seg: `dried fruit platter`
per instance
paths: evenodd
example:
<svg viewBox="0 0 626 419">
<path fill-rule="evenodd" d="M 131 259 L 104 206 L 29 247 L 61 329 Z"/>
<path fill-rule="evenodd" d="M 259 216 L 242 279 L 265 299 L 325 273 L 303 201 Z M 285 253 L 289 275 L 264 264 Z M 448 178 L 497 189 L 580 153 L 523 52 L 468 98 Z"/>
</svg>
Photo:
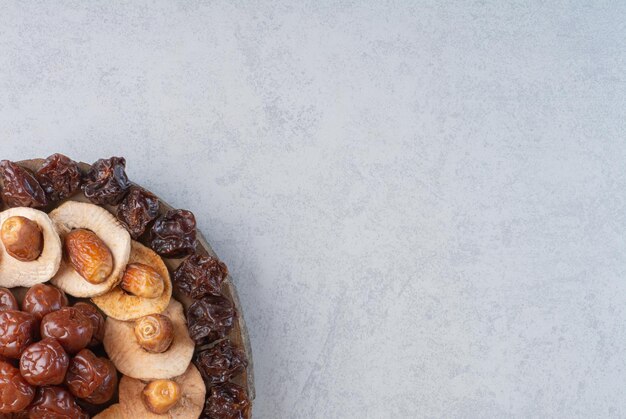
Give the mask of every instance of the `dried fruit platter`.
<svg viewBox="0 0 626 419">
<path fill-rule="evenodd" d="M 127 178 L 124 158 L 100 159 L 92 165 L 77 162 L 57 153 L 48 158 L 18 162 L 0 161 L 2 208 L 0 215 L 0 418 L 161 418 L 249 418 L 255 394 L 251 350 L 237 293 L 226 268 L 197 229 L 194 214 L 185 210 L 178 210 Z"/>
</svg>

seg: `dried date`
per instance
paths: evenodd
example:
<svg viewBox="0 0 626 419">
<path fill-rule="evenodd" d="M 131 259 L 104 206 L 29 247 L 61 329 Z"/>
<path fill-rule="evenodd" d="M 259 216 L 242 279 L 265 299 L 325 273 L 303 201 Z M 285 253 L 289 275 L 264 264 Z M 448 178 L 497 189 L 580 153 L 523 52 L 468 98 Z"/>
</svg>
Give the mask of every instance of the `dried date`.
<svg viewBox="0 0 626 419">
<path fill-rule="evenodd" d="M 205 404 L 204 415 L 210 419 L 246 419 L 249 417 L 250 403 L 245 390 L 241 387 L 231 383 L 226 383 L 211 388 Z"/>
<path fill-rule="evenodd" d="M 187 312 L 188 327 L 190 335 L 195 342 L 199 344 L 211 342 L 225 336 L 232 327 L 236 316 L 236 312 L 231 302 L 226 298 L 222 296 L 207 296 L 202 299 L 195 301 L 189 308 Z"/>
<path fill-rule="evenodd" d="M 9 358 L 18 359 L 24 350 L 34 341 L 37 330 L 37 318 L 32 314 L 19 311 L 9 310 L 0 312 L 0 355 Z"/>
<path fill-rule="evenodd" d="M 28 170 L 8 160 L 2 160 L 0 163 L 0 176 L 3 183 L 2 196 L 6 204 L 10 207 L 29 207 L 38 208 L 45 207 L 48 203 L 45 193 L 38 181 Z"/>
<path fill-rule="evenodd" d="M 126 160 L 122 157 L 112 157 L 108 159 L 101 159 L 95 162 L 87 174 L 82 188 L 85 195 L 90 201 L 96 204 L 103 205 L 109 204 L 114 205 L 118 204 L 124 197 L 131 185 L 125 171 Z"/>
<path fill-rule="evenodd" d="M 19 370 L 8 362 L 0 361 L 0 413 L 13 413 L 18 412 L 24 409 L 30 404 L 34 397 L 35 393 L 35 388 L 28 384 L 20 374 Z"/>
<path fill-rule="evenodd" d="M 241 349 L 235 346 L 229 340 L 223 340 L 210 348 L 199 352 L 195 355 L 194 362 L 207 384 L 217 384 L 226 382 L 244 372 L 248 364 L 245 354 Z"/>
<path fill-rule="evenodd" d="M 157 219 L 151 229 L 150 247 L 162 256 L 169 257 L 182 257 L 193 253 L 196 245 L 196 221 L 192 211 L 180 210 L 171 210 Z"/>
<path fill-rule="evenodd" d="M 228 274 L 228 270 L 225 264 L 211 256 L 192 255 L 183 262 L 176 270 L 173 276 L 176 287 L 184 294 L 194 299 L 199 299 L 208 295 L 214 295 L 219 296 L 221 293 L 221 286 Z"/>
<path fill-rule="evenodd" d="M 38 388 L 35 398 L 32 404 L 28 409 L 30 419 L 88 419 L 89 417 L 80 407 L 76 402 L 74 398 L 69 391 L 61 387 L 52 386 Z"/>
<path fill-rule="evenodd" d="M 92 404 L 101 404 L 110 400 L 113 396 L 117 387 L 117 371 L 110 360 L 96 357 L 89 349 L 82 349 L 71 361 L 65 380 L 66 385 L 72 394 L 77 397 L 83 399 Z"/>
<path fill-rule="evenodd" d="M 82 174 L 79 169 L 77 163 L 65 155 L 57 153 L 50 156 L 46 159 L 43 165 L 35 174 L 49 201 L 56 202 L 68 198 L 78 191 L 82 182 Z"/>
<path fill-rule="evenodd" d="M 140 188 L 133 187 L 120 204 L 117 211 L 117 218 L 125 224 L 132 237 L 136 239 L 144 233 L 147 226 L 152 221 L 158 216 L 159 206 L 159 200 L 155 195 Z"/>
</svg>

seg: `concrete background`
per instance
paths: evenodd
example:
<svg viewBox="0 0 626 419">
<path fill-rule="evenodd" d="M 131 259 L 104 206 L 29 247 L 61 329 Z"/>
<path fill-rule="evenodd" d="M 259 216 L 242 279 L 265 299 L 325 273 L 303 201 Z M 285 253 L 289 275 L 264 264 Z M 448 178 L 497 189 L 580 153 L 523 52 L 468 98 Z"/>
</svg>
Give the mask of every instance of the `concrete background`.
<svg viewBox="0 0 626 419">
<path fill-rule="evenodd" d="M 0 1 L 0 157 L 19 160 L 60 151 L 85 162 L 112 155 L 126 155 L 129 175 L 179 207 L 193 209 L 205 234 L 232 271 L 244 305 L 256 360 L 256 418 L 552 417 L 626 417 L 626 2 L 507 2 L 317 1 L 300 2 L 152 1 Z"/>
</svg>

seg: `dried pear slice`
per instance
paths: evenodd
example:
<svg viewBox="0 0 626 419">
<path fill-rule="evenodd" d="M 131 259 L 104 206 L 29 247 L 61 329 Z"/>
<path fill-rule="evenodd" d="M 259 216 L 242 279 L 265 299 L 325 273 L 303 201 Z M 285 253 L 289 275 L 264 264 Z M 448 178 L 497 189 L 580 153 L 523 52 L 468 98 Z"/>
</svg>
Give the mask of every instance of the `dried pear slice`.
<svg viewBox="0 0 626 419">
<path fill-rule="evenodd" d="M 120 399 L 120 403 L 127 411 L 132 418 L 152 419 L 173 418 L 197 418 L 201 416 L 205 401 L 206 389 L 200 373 L 194 365 L 190 364 L 186 371 L 181 375 L 171 379 L 180 386 L 182 397 L 174 407 L 164 414 L 154 414 L 147 409 L 142 399 L 142 393 L 148 382 L 144 382 L 127 376 L 122 377 L 119 387 Z"/>
<path fill-rule="evenodd" d="M 93 284 L 84 279 L 64 258 L 61 262 L 58 272 L 51 280 L 54 285 L 71 295 L 77 297 L 90 297 L 102 295 L 118 284 L 122 277 L 130 254 L 131 244 L 130 235 L 116 218 L 105 209 L 93 204 L 71 201 L 67 201 L 49 214 L 62 241 L 69 232 L 75 229 L 87 229 L 96 234 L 108 247 L 113 257 L 113 270 L 106 280 L 98 284 Z"/>
<path fill-rule="evenodd" d="M 50 280 L 57 272 L 60 266 L 62 255 L 61 241 L 53 223 L 47 214 L 35 209 L 23 207 L 15 207 L 0 213 L 0 228 L 9 217 L 21 216 L 36 222 L 43 234 L 43 248 L 40 255 L 36 260 L 25 262 L 18 260 L 8 254 L 0 239 L 0 286 L 10 288 L 21 286 L 27 287 Z"/>
<path fill-rule="evenodd" d="M 162 314 L 170 318 L 173 325 L 174 338 L 169 349 L 162 353 L 149 353 L 140 346 L 135 336 L 134 329 L 134 322 L 125 322 L 109 317 L 106 321 L 106 329 L 103 342 L 105 350 L 118 370 L 125 375 L 142 380 L 165 379 L 178 376 L 184 373 L 192 358 L 194 350 L 194 343 L 188 333 L 182 305 L 177 301 L 172 299 L 169 306 Z"/>
<path fill-rule="evenodd" d="M 126 292 L 118 285 L 106 294 L 92 298 L 92 300 L 106 315 L 118 320 L 133 320 L 151 314 L 161 313 L 168 307 L 172 293 L 172 285 L 169 273 L 167 268 L 160 256 L 150 249 L 135 241 L 132 241 L 130 257 L 128 263 L 140 263 L 154 268 L 164 281 L 164 289 L 162 295 L 156 298 L 146 298 L 130 294 Z"/>
<path fill-rule="evenodd" d="M 119 404 L 114 404 L 109 407 L 97 415 L 92 418 L 94 419 L 130 419 L 132 418 L 126 410 Z M 137 416 L 135 419 L 139 419 Z"/>
</svg>

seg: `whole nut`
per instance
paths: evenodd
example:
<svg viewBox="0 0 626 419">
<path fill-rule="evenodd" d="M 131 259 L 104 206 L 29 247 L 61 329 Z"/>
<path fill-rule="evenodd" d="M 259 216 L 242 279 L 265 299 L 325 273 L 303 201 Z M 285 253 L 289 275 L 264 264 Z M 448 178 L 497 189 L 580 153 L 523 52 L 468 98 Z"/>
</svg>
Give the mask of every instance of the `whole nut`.
<svg viewBox="0 0 626 419">
<path fill-rule="evenodd" d="M 3 224 L 0 233 L 1 239 L 8 254 L 18 260 L 25 262 L 34 261 L 40 256 L 43 249 L 43 234 L 38 224 L 30 219 L 20 216 L 9 217 Z"/>
<path fill-rule="evenodd" d="M 65 238 L 65 250 L 68 260 L 71 265 L 84 279 L 93 284 L 99 284 L 105 281 L 110 276 L 113 269 L 113 258 L 111 252 L 105 243 L 96 234 L 89 230 L 83 229 L 76 229 L 67 234 Z"/>
<path fill-rule="evenodd" d="M 160 274 L 153 268 L 147 265 L 139 263 L 134 263 L 127 266 L 121 284 L 122 289 L 132 294 L 146 298 L 156 298 L 162 295 L 164 288 L 164 281 Z"/>
<path fill-rule="evenodd" d="M 142 398 L 148 410 L 156 414 L 164 414 L 177 404 L 181 397 L 181 393 L 180 386 L 175 382 L 171 380 L 157 380 L 147 384 L 142 393 Z"/>
<path fill-rule="evenodd" d="M 167 316 L 159 314 L 154 314 L 145 316 L 137 320 L 135 324 L 134 331 L 135 336 L 140 346 L 145 350 L 152 353 L 161 353 L 166 351 L 170 346 L 173 340 L 174 334 L 173 325 L 171 320 Z"/>
</svg>

